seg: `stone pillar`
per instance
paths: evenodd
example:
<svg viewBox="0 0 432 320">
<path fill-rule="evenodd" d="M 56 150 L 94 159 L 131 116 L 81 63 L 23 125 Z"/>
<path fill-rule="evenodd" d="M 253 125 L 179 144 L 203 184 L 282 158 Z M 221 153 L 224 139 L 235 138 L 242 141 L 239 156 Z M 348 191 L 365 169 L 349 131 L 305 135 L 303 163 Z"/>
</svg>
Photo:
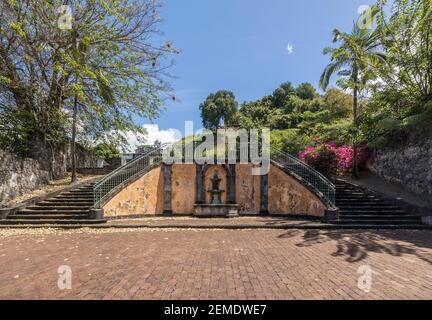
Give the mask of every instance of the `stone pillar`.
<svg viewBox="0 0 432 320">
<path fill-rule="evenodd" d="M 268 209 L 268 174 L 264 175 L 261 175 L 260 186 L 260 215 L 267 215 L 269 214 Z"/>
<path fill-rule="evenodd" d="M 203 165 L 198 165 L 197 163 L 196 168 L 196 194 L 196 203 L 199 204 L 204 204 L 205 202 L 205 193 L 204 189 L 205 189 L 204 183 L 203 170 Z"/>
<path fill-rule="evenodd" d="M 227 200 L 228 204 L 236 204 L 236 168 L 235 164 L 230 164 L 228 168 L 228 192 L 228 196 Z"/>
<path fill-rule="evenodd" d="M 7 219 L 7 217 L 10 213 L 11 214 L 12 209 L 10 208 L 0 208 L 0 220 Z"/>
<path fill-rule="evenodd" d="M 90 209 L 89 212 L 89 218 L 92 220 L 103 220 L 104 218 L 104 209 Z"/>
<path fill-rule="evenodd" d="M 164 188 L 164 209 L 163 211 L 164 215 L 172 215 L 172 165 L 163 164 Z"/>
</svg>

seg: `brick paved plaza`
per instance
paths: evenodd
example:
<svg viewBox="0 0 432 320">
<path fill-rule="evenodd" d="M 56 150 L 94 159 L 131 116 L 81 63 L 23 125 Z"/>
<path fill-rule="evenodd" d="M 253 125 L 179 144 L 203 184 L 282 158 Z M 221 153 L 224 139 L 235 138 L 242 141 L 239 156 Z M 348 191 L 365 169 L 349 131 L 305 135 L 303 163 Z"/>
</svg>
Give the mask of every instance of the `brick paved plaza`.
<svg viewBox="0 0 432 320">
<path fill-rule="evenodd" d="M 0 230 L 0 299 L 17 298 L 44 299 L 51 298 L 84 299 L 432 299 L 432 235 L 430 231 L 350 231 L 322 230 L 152 230 L 121 229 L 117 230 L 92 230 L 70 231 L 40 230 Z M 372 289 L 368 294 L 358 288 L 358 268 L 368 264 L 373 270 Z M 58 285 L 58 268 L 61 264 L 70 266 L 73 273 L 71 290 L 59 290 Z"/>
</svg>

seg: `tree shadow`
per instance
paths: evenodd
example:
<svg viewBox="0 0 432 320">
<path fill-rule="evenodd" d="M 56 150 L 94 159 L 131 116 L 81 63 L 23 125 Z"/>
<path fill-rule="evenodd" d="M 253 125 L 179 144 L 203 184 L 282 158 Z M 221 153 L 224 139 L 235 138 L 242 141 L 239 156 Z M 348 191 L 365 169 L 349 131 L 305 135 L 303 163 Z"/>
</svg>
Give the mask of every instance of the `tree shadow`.
<svg viewBox="0 0 432 320">
<path fill-rule="evenodd" d="M 314 217 L 303 216 L 289 215 L 291 216 L 275 217 L 260 217 L 259 221 L 265 224 L 270 226 L 291 224 L 296 221 L 296 225 L 309 225 L 316 222 L 319 223 L 323 221 L 321 220 L 323 219 Z"/>
<path fill-rule="evenodd" d="M 404 255 L 413 255 L 432 265 L 432 252 L 427 252 L 421 249 L 432 249 L 432 240 L 430 231 L 420 231 L 398 230 L 391 231 L 387 230 L 371 230 L 369 231 L 363 230 L 290 230 L 277 237 L 283 239 L 300 237 L 301 241 L 295 245 L 302 247 L 308 247 L 328 242 L 335 242 L 336 246 L 335 250 L 331 255 L 335 257 L 345 257 L 347 261 L 353 263 L 363 260 L 368 257 L 369 253 L 377 253 L 390 255 L 400 257 Z"/>
</svg>

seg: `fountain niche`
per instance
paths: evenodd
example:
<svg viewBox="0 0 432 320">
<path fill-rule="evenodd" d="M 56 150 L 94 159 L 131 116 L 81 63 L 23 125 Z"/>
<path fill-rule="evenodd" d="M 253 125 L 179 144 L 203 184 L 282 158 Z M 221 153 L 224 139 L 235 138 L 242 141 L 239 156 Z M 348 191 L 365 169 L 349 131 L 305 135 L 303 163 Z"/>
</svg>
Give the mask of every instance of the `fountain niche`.
<svg viewBox="0 0 432 320">
<path fill-rule="evenodd" d="M 202 178 L 203 179 L 202 190 L 203 195 L 202 200 L 197 202 L 195 205 L 194 215 L 202 217 L 231 217 L 238 216 L 238 205 L 234 203 L 227 203 L 230 197 L 229 183 L 232 177 L 228 177 L 228 170 L 222 169 L 224 167 L 214 166 L 208 170 L 204 170 Z"/>
</svg>

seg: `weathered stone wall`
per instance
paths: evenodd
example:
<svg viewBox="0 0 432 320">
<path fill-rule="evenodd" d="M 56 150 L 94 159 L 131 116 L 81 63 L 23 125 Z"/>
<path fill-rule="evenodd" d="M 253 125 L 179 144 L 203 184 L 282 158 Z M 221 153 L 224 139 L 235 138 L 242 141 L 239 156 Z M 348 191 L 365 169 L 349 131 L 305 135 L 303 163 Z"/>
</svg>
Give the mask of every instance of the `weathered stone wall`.
<svg viewBox="0 0 432 320">
<path fill-rule="evenodd" d="M 33 159 L 21 157 L 2 150 L 0 150 L 0 205 L 2 205 L 25 193 L 36 189 L 47 183 L 50 178 L 50 174 L 48 170 L 44 170 L 39 162 Z"/>
<path fill-rule="evenodd" d="M 237 164 L 236 167 L 236 199 L 239 206 L 239 213 L 244 214 L 258 214 L 260 210 L 260 176 L 256 176 L 252 175 L 252 164 Z"/>
<path fill-rule="evenodd" d="M 273 165 L 272 164 L 269 174 L 269 213 L 281 215 L 285 214 L 294 215 L 308 215 L 312 216 L 323 217 L 326 207 L 323 203 L 317 196 L 296 180 L 288 175 L 280 169 Z"/>
<path fill-rule="evenodd" d="M 164 213 L 164 181 L 163 166 L 159 166 L 132 183 L 119 193 L 104 206 L 106 216 L 158 215 Z M 276 167 L 272 165 L 269 174 L 269 190 L 268 194 L 269 212 L 273 214 L 309 215 L 323 217 L 326 209 L 324 203 L 313 193 L 295 179 Z M 173 215 L 193 214 L 196 201 L 197 184 L 196 186 L 197 165 L 191 164 L 173 164 L 171 174 L 171 207 Z M 261 198 L 260 190 L 261 176 L 252 176 L 252 164 L 236 164 L 236 202 L 239 206 L 239 214 L 259 214 Z M 206 191 L 211 188 L 211 178 L 216 170 L 218 174 L 222 180 L 220 186 L 223 190 L 227 190 L 227 183 L 226 172 L 224 168 L 214 165 L 207 168 L 204 179 Z M 226 191 L 222 196 L 222 202 L 227 203 Z M 206 194 L 206 202 L 210 203 L 210 199 Z"/>
<path fill-rule="evenodd" d="M 77 144 L 76 147 L 76 160 L 77 168 L 97 168 L 98 157 L 86 151 L 81 145 Z M 71 166 L 71 157 L 69 156 L 67 158 L 67 165 L 69 169 Z M 68 154 L 69 155 L 70 155 L 70 149 Z"/>
<path fill-rule="evenodd" d="M 172 170 L 172 210 L 173 214 L 189 214 L 193 213 L 196 196 L 196 166 L 193 164 L 174 164 Z"/>
<path fill-rule="evenodd" d="M 401 145 L 393 145 L 391 148 L 375 151 L 368 162 L 367 167 L 374 173 L 388 181 L 396 183 L 426 199 L 430 200 L 432 196 L 432 129 L 427 134 L 420 137 L 418 135 L 409 137 L 405 143 Z"/>
<path fill-rule="evenodd" d="M 104 206 L 105 214 L 108 217 L 112 217 L 134 215 L 158 215 L 163 213 L 163 174 L 160 165 L 137 180 L 130 184 L 116 195 Z"/>
<path fill-rule="evenodd" d="M 38 143 L 36 139 L 35 145 L 35 149 L 40 148 L 32 153 L 34 158 L 25 158 L 0 149 L 0 206 L 27 192 L 35 190 L 47 184 L 50 180 L 61 179 L 66 176 L 67 168 L 70 167 L 70 153 L 65 151 L 68 148 L 61 148 L 53 149 L 46 145 L 48 144 Z M 88 153 L 85 149 L 78 145 L 77 152 L 77 168 L 96 168 L 98 158 L 93 155 Z M 113 168 L 107 168 L 106 172 L 100 172 L 103 174 L 110 172 Z M 84 170 L 80 172 L 86 173 Z"/>
</svg>

